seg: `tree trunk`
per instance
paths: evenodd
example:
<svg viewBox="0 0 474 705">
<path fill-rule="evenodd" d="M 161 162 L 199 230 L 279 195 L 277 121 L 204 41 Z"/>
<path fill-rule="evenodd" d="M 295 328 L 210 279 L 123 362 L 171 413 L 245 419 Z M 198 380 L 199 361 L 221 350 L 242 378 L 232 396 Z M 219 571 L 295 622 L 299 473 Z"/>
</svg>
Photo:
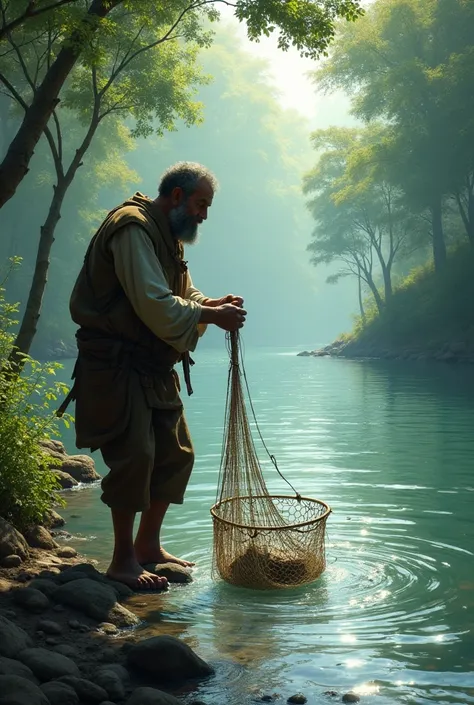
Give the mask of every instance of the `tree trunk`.
<svg viewBox="0 0 474 705">
<path fill-rule="evenodd" d="M 393 291 L 392 287 L 391 274 L 391 268 L 385 264 L 382 268 L 384 284 L 384 293 L 385 303 L 387 307 L 390 305 L 392 298 Z"/>
<path fill-rule="evenodd" d="M 442 210 L 441 199 L 437 199 L 430 208 L 432 220 L 432 230 L 433 252 L 435 271 L 440 272 L 444 270 L 447 261 L 447 257 L 442 218 Z"/>
<path fill-rule="evenodd" d="M 358 277 L 358 298 L 360 313 L 363 324 L 364 326 L 366 322 L 365 310 L 364 309 L 362 293 L 362 278 L 359 270 Z"/>
<path fill-rule="evenodd" d="M 21 371 L 23 364 L 23 356 L 29 354 L 32 342 L 36 333 L 42 305 L 44 293 L 47 282 L 51 250 L 54 240 L 55 229 L 61 217 L 61 208 L 69 185 L 64 178 L 55 188 L 54 194 L 47 217 L 40 231 L 40 236 L 33 278 L 20 328 L 15 341 L 13 350 L 9 359 L 14 373 Z"/>
<path fill-rule="evenodd" d="M 374 297 L 375 303 L 376 303 L 379 314 L 382 314 L 384 310 L 384 301 L 380 294 L 376 285 L 371 275 L 366 273 L 367 282 L 370 289 Z"/>
<path fill-rule="evenodd" d="M 104 17 L 123 0 L 94 0 L 80 28 L 74 32 L 72 36 L 66 39 L 57 57 L 46 74 L 44 79 L 36 92 L 30 105 L 26 112 L 21 125 L 6 154 L 0 166 L 0 208 L 14 195 L 18 186 L 29 170 L 29 163 L 32 157 L 36 146 L 50 118 L 52 113 L 59 101 L 58 96 L 63 85 L 81 53 L 85 37 L 98 28 L 97 19 Z"/>
</svg>

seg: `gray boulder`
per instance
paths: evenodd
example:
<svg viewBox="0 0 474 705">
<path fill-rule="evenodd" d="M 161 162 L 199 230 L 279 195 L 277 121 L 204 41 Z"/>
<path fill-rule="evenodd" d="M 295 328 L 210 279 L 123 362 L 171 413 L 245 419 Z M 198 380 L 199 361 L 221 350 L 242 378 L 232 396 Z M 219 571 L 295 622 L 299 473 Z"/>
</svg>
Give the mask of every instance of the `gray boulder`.
<svg viewBox="0 0 474 705">
<path fill-rule="evenodd" d="M 80 672 L 76 664 L 69 658 L 61 654 L 42 648 L 31 648 L 23 651 L 18 654 L 18 659 L 30 668 L 34 675 L 42 682 L 57 679 L 63 676 L 70 675 L 80 677 Z"/>
<path fill-rule="evenodd" d="M 25 678 L 14 675 L 2 675 L 0 678 L 0 705 L 50 705 L 49 701 L 45 695 L 38 686 Z"/>
<path fill-rule="evenodd" d="M 59 484 L 62 489 L 70 489 L 77 486 L 79 484 L 72 476 L 65 472 L 61 470 L 55 469 L 53 472 L 57 479 Z"/>
<path fill-rule="evenodd" d="M 64 460 L 60 469 L 67 473 L 80 483 L 88 483 L 95 482 L 101 479 L 100 475 L 97 473 L 94 460 L 86 455 L 75 455 L 73 456 L 69 456 Z"/>
<path fill-rule="evenodd" d="M 31 640 L 27 633 L 8 619 L 0 615 L 0 655 L 9 658 L 14 658 L 20 652 L 25 649 L 29 648 L 32 644 Z"/>
<path fill-rule="evenodd" d="M 116 599 L 116 594 L 113 589 L 97 581 L 87 578 L 83 578 L 60 586 L 54 596 L 55 601 L 69 606 L 100 622 L 109 622 L 121 628 L 134 626 L 139 623 L 138 617 L 118 603 Z"/>
<path fill-rule="evenodd" d="M 58 681 L 51 681 L 40 685 L 41 689 L 48 699 L 51 705 L 79 705 L 79 698 L 75 690 L 66 684 Z"/>
<path fill-rule="evenodd" d="M 9 658 L 1 656 L 0 659 L 0 675 L 12 675 L 21 677 L 26 679 L 36 684 L 37 680 L 34 675 L 32 671 L 25 665 L 19 661 Z"/>
<path fill-rule="evenodd" d="M 132 646 L 127 655 L 128 664 L 138 670 L 147 673 L 160 682 L 183 680 L 189 678 L 207 677 L 213 673 L 213 668 L 198 656 L 194 652 L 187 644 L 172 636 L 163 635 L 146 639 Z"/>
<path fill-rule="evenodd" d="M 21 587 L 12 591 L 12 595 L 14 602 L 32 613 L 41 613 L 50 607 L 50 603 L 45 594 L 36 589 L 28 587 L 27 588 Z"/>
<path fill-rule="evenodd" d="M 89 703 L 92 705 L 98 705 L 109 698 L 106 690 L 95 683 L 81 677 L 67 676 L 63 676 L 57 680 L 67 685 L 75 691 L 80 701 L 85 703 Z"/>
<path fill-rule="evenodd" d="M 156 689 L 147 687 L 140 687 L 135 690 L 126 702 L 126 705 L 182 705 L 181 701 L 171 695 Z"/>
<path fill-rule="evenodd" d="M 33 526 L 27 530 L 24 534 L 25 539 L 30 547 L 43 549 L 46 550 L 52 550 L 57 547 L 57 544 L 47 529 L 42 526 Z"/>
<path fill-rule="evenodd" d="M 106 691 L 108 697 L 113 701 L 123 700 L 125 697 L 125 684 L 117 673 L 105 666 L 97 671 L 94 677 L 94 682 Z"/>
<path fill-rule="evenodd" d="M 7 557 L 5 556 L 17 555 L 23 560 L 27 558 L 29 554 L 28 544 L 22 534 L 15 529 L 9 522 L 0 517 L 0 559 Z"/>
</svg>

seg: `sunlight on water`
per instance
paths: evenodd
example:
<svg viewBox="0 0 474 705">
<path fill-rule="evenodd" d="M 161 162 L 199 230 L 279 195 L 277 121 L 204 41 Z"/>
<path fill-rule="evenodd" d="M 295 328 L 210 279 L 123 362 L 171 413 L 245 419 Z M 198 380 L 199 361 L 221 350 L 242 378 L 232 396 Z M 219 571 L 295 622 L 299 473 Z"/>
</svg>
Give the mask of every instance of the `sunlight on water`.
<svg viewBox="0 0 474 705">
<path fill-rule="evenodd" d="M 332 506 L 327 535 L 328 566 L 324 575 L 314 584 L 293 590 L 258 592 L 236 588 L 212 579 L 212 528 L 209 509 L 215 500 L 221 448 L 227 372 L 226 351 L 202 351 L 193 370 L 195 395 L 185 403 L 197 453 L 196 465 L 184 505 L 170 509 L 166 524 L 165 543 L 170 550 L 197 562 L 192 585 L 172 587 L 168 594 L 133 598 L 144 622 L 143 634 L 169 633 L 182 638 L 217 667 L 216 676 L 188 697 L 216 704 L 243 705 L 263 693 L 278 693 L 283 700 L 301 690 L 312 703 L 328 702 L 327 691 L 355 691 L 368 703 L 376 695 L 378 703 L 474 703 L 474 525 L 473 521 L 474 371 L 449 366 L 298 358 L 290 351 L 246 351 L 246 368 L 259 426 L 267 445 L 287 478 L 304 495 L 321 498 Z M 66 516 L 75 547 L 105 564 L 112 546 L 109 516 L 100 501 L 100 489 L 95 487 L 69 493 Z M 256 444 L 270 491 L 280 493 L 289 490 L 273 469 L 257 437 Z M 74 452 L 72 436 L 67 441 L 68 451 Z M 99 473 L 105 471 L 98 456 Z"/>
</svg>

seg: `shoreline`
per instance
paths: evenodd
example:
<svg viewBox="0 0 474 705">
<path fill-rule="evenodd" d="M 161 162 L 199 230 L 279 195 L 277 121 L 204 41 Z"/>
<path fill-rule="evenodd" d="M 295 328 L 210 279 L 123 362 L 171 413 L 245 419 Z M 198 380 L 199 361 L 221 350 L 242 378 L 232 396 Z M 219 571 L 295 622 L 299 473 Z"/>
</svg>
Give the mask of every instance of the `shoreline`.
<svg viewBox="0 0 474 705">
<path fill-rule="evenodd" d="M 404 346 L 399 349 L 380 346 L 372 343 L 353 339 L 345 340 L 340 339 L 321 348 L 309 351 L 305 350 L 295 354 L 299 357 L 340 357 L 350 359 L 397 360 L 409 361 L 454 363 L 474 365 L 474 348 L 462 341 L 429 346 L 424 348 L 413 346 Z"/>
</svg>

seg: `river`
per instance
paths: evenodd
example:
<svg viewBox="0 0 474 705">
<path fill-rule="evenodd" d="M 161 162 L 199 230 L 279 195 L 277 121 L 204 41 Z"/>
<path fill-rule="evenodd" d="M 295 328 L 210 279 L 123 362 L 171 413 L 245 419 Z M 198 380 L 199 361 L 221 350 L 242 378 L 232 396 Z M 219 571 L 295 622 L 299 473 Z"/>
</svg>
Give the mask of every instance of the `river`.
<svg viewBox="0 0 474 705">
<path fill-rule="evenodd" d="M 216 665 L 216 676 L 200 688 L 198 697 L 210 705 L 245 705 L 259 692 L 279 695 L 282 703 L 295 692 L 304 692 L 310 705 L 332 701 L 324 692 L 356 690 L 364 703 L 474 703 L 474 368 L 439 364 L 296 357 L 294 350 L 247 349 L 245 364 L 255 411 L 265 441 L 286 476 L 301 494 L 324 499 L 333 509 L 327 525 L 327 570 L 317 582 L 297 589 L 261 592 L 233 587 L 211 578 L 212 526 L 209 509 L 214 502 L 221 450 L 228 360 L 224 345 L 222 350 L 201 350 L 193 371 L 195 394 L 184 402 L 198 457 L 184 505 L 170 509 L 165 524 L 164 544 L 170 551 L 197 562 L 192 585 L 172 586 L 168 594 L 140 596 L 144 635 L 170 633 L 183 638 L 204 658 Z M 112 544 L 109 516 L 97 486 L 68 492 L 68 506 L 63 511 L 74 546 L 106 567 Z M 256 439 L 268 487 L 274 493 L 285 492 L 285 487 Z M 72 430 L 64 438 L 68 451 L 75 453 Z M 99 472 L 105 472 L 99 455 L 94 454 Z M 64 380 L 70 377 L 69 362 L 63 372 Z"/>
</svg>

